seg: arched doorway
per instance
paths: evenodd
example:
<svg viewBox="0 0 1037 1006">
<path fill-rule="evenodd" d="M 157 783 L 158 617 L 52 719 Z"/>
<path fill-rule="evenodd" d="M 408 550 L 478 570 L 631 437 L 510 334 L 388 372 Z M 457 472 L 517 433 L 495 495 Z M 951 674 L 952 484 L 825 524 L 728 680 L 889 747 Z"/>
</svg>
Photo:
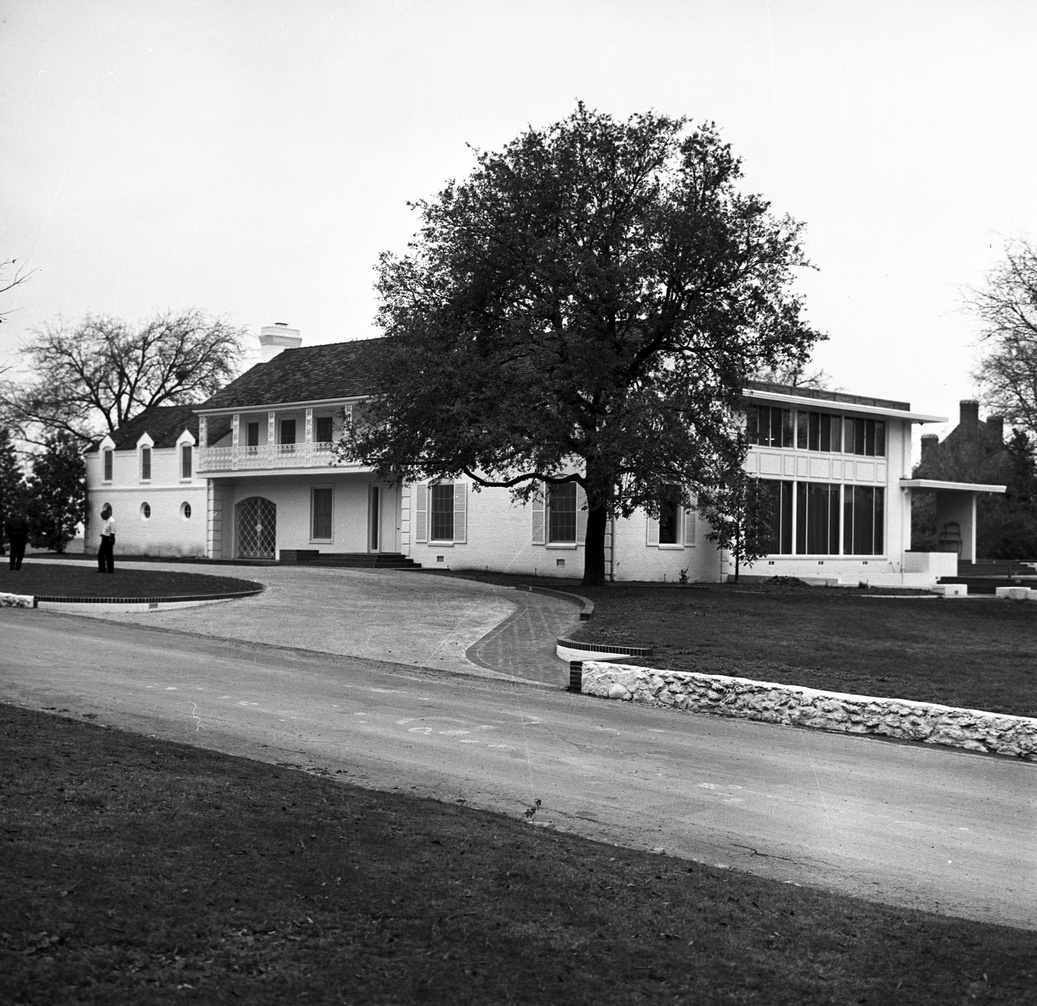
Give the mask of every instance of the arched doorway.
<svg viewBox="0 0 1037 1006">
<path fill-rule="evenodd" d="M 242 558 L 274 558 L 276 543 L 276 505 L 269 500 L 259 497 L 252 497 L 239 502 L 236 507 L 237 545 L 237 557 Z"/>
</svg>

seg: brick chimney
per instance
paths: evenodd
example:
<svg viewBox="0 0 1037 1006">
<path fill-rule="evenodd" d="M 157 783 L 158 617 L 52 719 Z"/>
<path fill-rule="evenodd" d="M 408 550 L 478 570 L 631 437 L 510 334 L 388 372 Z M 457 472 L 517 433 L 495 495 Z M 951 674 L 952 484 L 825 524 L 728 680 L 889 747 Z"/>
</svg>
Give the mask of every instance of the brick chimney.
<svg viewBox="0 0 1037 1006">
<path fill-rule="evenodd" d="M 1004 438 L 1004 418 L 998 414 L 987 417 L 986 424 L 991 434 L 991 439 L 996 438 L 998 442 L 1003 442 Z"/>
<path fill-rule="evenodd" d="M 921 436 L 921 450 L 920 467 L 927 467 L 932 465 L 936 460 L 939 442 L 939 438 L 937 434 L 933 433 L 926 433 Z"/>
<path fill-rule="evenodd" d="M 979 421 L 979 404 L 977 400 L 968 399 L 970 400 L 961 400 L 959 404 L 960 411 L 959 426 L 969 428 L 975 428 Z"/>
<path fill-rule="evenodd" d="M 261 329 L 259 339 L 261 348 L 260 363 L 267 363 L 285 349 L 299 348 L 303 340 L 298 329 L 292 328 L 283 322 L 278 322 L 271 326 L 265 326 Z"/>
</svg>

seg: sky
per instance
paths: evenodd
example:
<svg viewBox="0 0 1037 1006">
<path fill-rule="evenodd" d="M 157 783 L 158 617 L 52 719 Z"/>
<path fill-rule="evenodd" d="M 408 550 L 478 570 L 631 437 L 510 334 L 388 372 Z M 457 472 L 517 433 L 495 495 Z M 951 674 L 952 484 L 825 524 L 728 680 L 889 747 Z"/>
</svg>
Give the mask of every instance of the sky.
<svg viewBox="0 0 1037 1006">
<path fill-rule="evenodd" d="M 0 366 L 17 365 L 19 350 L 41 325 L 97 313 L 137 322 L 166 311 L 197 308 L 253 331 L 280 321 L 299 328 L 306 346 L 376 336 L 374 269 L 381 251 L 403 252 L 419 221 L 407 202 L 430 197 L 474 168 L 473 149 L 497 150 L 530 126 L 545 126 L 569 116 L 578 100 L 621 119 L 645 109 L 716 124 L 743 164 L 743 188 L 766 196 L 775 212 L 805 222 L 805 251 L 816 268 L 799 277 L 810 323 L 830 336 L 813 358 L 836 390 L 909 402 L 915 410 L 953 420 L 924 430 L 942 434 L 956 422 L 959 399 L 975 397 L 978 321 L 964 309 L 963 291 L 982 286 L 1009 238 L 1037 238 L 1037 5 L 1030 0 L 626 0 L 5 0 L 0 0 L 0 256 L 33 273 L 0 299 Z"/>
</svg>

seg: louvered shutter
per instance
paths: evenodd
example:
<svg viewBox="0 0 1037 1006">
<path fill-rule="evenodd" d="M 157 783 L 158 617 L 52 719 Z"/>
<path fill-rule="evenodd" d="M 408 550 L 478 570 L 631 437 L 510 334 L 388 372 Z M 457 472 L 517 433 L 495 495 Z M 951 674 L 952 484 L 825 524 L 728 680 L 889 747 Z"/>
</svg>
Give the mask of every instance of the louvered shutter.
<svg viewBox="0 0 1037 1006">
<path fill-rule="evenodd" d="M 453 542 L 458 543 L 466 543 L 466 536 L 467 484 L 463 482 L 455 482 L 453 486 Z"/>
<path fill-rule="evenodd" d="M 546 488 L 542 483 L 540 490 L 533 498 L 531 503 L 532 523 L 532 545 L 545 545 L 546 537 L 546 521 L 545 502 Z"/>
<path fill-rule="evenodd" d="M 422 543 L 428 541 L 428 484 L 419 484 L 414 487 L 414 510 L 415 532 L 415 542 Z"/>
<path fill-rule="evenodd" d="M 581 486 L 577 484 L 576 491 L 576 540 L 577 544 L 584 544 L 586 537 L 586 533 L 588 513 L 587 508 L 587 498 L 585 489 Z"/>
<path fill-rule="evenodd" d="M 650 516 L 646 517 L 647 531 L 647 545 L 650 547 L 657 547 L 660 542 L 660 527 L 659 520 Z"/>
<path fill-rule="evenodd" d="M 684 532 L 683 543 L 686 547 L 695 545 L 697 536 L 697 511 L 693 508 L 687 508 L 684 512 Z"/>
</svg>

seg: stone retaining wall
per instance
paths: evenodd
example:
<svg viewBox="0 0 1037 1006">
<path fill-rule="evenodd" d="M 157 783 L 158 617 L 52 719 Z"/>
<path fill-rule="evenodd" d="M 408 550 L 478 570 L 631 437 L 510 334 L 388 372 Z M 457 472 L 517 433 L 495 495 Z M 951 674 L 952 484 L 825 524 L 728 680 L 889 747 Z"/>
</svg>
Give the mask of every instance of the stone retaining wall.
<svg viewBox="0 0 1037 1006">
<path fill-rule="evenodd" d="M 584 694 L 613 699 L 639 701 L 683 710 L 857 734 L 869 734 L 1011 756 L 1037 762 L 1037 718 L 1021 717 L 906 700 L 858 696 L 740 678 L 654 669 L 597 661 L 583 661 L 580 689 Z"/>
<path fill-rule="evenodd" d="M 33 596 L 19 595 L 11 593 L 0 593 L 0 607 L 33 607 Z"/>
</svg>

